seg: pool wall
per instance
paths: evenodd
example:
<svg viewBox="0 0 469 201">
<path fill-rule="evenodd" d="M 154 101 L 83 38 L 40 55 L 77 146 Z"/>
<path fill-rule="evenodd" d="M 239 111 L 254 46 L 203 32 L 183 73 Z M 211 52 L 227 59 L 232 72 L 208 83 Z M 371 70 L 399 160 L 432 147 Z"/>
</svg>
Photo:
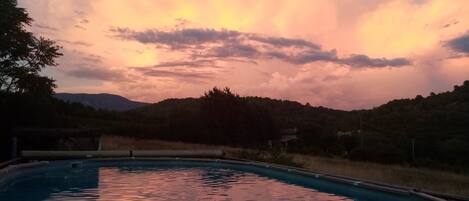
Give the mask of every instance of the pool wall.
<svg viewBox="0 0 469 201">
<path fill-rule="evenodd" d="M 418 190 L 410 188 L 390 185 L 347 177 L 338 176 L 314 172 L 305 169 L 267 163 L 246 160 L 222 158 L 224 154 L 221 150 L 189 151 L 130 151 L 95 151 L 81 152 L 77 151 L 71 152 L 68 151 L 54 152 L 50 154 L 52 152 L 24 151 L 23 154 L 27 159 L 50 158 L 60 159 L 71 158 L 78 158 L 82 160 L 72 160 L 62 161 L 68 164 L 76 163 L 79 165 L 80 162 L 93 161 L 97 162 L 102 161 L 114 162 L 125 161 L 151 161 L 174 160 L 205 162 L 212 162 L 239 165 L 246 165 L 272 169 L 324 180 L 351 185 L 355 187 L 370 189 L 394 194 L 419 196 L 428 200 L 439 201 L 446 200 Z M 22 175 L 41 168 L 42 167 L 51 167 L 49 161 L 40 161 L 8 166 L 0 170 L 0 190 L 7 185 L 11 184 L 18 177 Z M 448 200 L 469 200 L 461 197 L 456 197 Z"/>
</svg>

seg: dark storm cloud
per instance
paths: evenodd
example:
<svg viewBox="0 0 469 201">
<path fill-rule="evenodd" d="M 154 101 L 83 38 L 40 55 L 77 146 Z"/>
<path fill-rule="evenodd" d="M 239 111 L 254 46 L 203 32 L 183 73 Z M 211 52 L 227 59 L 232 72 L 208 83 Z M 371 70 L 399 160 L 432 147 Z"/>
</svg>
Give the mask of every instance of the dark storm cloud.
<svg viewBox="0 0 469 201">
<path fill-rule="evenodd" d="M 446 45 L 450 48 L 455 51 L 467 55 L 465 56 L 469 56 L 469 32 L 467 33 L 462 35 L 447 42 Z"/>
<path fill-rule="evenodd" d="M 383 58 L 371 58 L 365 55 L 361 55 L 357 54 L 342 58 L 338 58 L 336 50 L 323 50 L 319 45 L 306 40 L 293 38 L 271 37 L 258 34 L 240 32 L 222 29 L 223 30 L 207 29 L 183 29 L 171 31 L 150 30 L 140 31 L 132 30 L 128 28 L 110 28 L 115 37 L 125 40 L 137 41 L 144 44 L 152 44 L 159 48 L 166 48 L 183 52 L 192 59 L 201 58 L 217 60 L 224 60 L 235 59 L 251 61 L 261 59 L 275 59 L 294 64 L 305 64 L 318 61 L 331 62 L 346 65 L 353 67 L 395 67 L 409 65 L 410 61 L 404 58 L 395 58 L 391 59 Z"/>
</svg>

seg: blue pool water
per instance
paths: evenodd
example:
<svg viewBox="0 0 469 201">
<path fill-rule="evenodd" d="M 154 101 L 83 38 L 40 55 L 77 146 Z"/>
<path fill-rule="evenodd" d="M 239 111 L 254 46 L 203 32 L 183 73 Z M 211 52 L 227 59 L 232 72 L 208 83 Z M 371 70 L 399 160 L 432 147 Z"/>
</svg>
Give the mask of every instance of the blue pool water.
<svg viewBox="0 0 469 201">
<path fill-rule="evenodd" d="M 179 161 L 135 161 L 96 162 L 84 161 L 76 167 L 72 167 L 70 161 L 52 162 L 49 166 L 35 168 L 26 172 L 7 185 L 0 188 L 0 201 L 24 201 L 57 200 L 65 201 L 78 200 L 121 200 L 125 201 L 136 200 L 190 201 L 194 200 L 244 200 L 268 201 L 273 200 L 310 200 L 327 201 L 350 200 L 368 201 L 377 200 L 382 201 L 401 200 L 412 201 L 423 200 L 414 196 L 392 194 L 360 188 L 352 185 L 342 184 L 300 175 L 284 171 L 261 167 L 217 162 Z"/>
</svg>

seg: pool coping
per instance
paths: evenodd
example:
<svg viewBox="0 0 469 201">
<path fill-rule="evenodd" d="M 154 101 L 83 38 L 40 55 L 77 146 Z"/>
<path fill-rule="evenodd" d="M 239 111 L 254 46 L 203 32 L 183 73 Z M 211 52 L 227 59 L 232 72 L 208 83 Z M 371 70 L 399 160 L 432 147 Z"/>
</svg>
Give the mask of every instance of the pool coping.
<svg viewBox="0 0 469 201">
<path fill-rule="evenodd" d="M 221 150 L 215 149 L 204 149 L 202 150 L 111 150 L 89 151 L 51 151 L 29 150 L 25 150 L 21 151 L 22 157 L 28 159 L 49 159 L 53 160 L 62 159 L 72 159 L 95 158 L 107 158 L 130 157 L 184 157 L 191 158 L 189 157 L 202 158 L 223 158 L 225 153 Z"/>
<path fill-rule="evenodd" d="M 377 190 L 391 193 L 412 194 L 422 197 L 429 200 L 438 201 L 442 201 L 446 200 L 453 201 L 469 201 L 469 197 L 462 196 L 458 195 L 446 194 L 420 189 L 403 186 L 395 185 L 388 184 L 369 180 L 337 175 L 326 173 L 318 172 L 308 169 L 277 164 L 235 158 L 227 158 L 236 161 L 242 161 L 249 162 L 246 164 L 257 165 L 267 165 L 271 167 L 286 171 L 294 171 L 295 173 L 302 174 L 309 176 L 319 176 L 316 178 L 321 178 L 332 181 L 339 182 L 351 185 L 355 185 L 363 188 L 367 188 L 373 190 Z"/>
<path fill-rule="evenodd" d="M 201 150 L 197 150 L 110 150 L 88 151 L 49 151 L 27 150 L 22 150 L 22 157 L 29 159 L 53 160 L 62 159 L 79 159 L 102 158 L 123 158 L 127 157 L 150 158 L 172 157 L 173 158 L 209 158 L 214 159 L 221 158 L 252 163 L 267 164 L 273 167 L 283 167 L 283 170 L 290 170 L 294 169 L 299 172 L 309 176 L 320 177 L 338 182 L 350 184 L 372 189 L 381 189 L 381 191 L 390 191 L 394 193 L 406 193 L 411 192 L 426 197 L 430 196 L 434 201 L 442 198 L 450 200 L 463 201 L 469 201 L 469 197 L 466 197 L 458 195 L 447 194 L 404 186 L 392 185 L 385 183 L 339 175 L 335 175 L 321 172 L 317 172 L 307 169 L 263 162 L 230 157 L 226 157 L 222 149 L 205 149 Z"/>
<path fill-rule="evenodd" d="M 320 173 L 305 169 L 301 168 L 269 163 L 242 159 L 233 158 L 217 159 L 195 158 L 175 158 L 169 157 L 147 158 L 143 158 L 131 157 L 131 159 L 144 160 L 183 160 L 190 161 L 213 162 L 219 162 L 231 164 L 244 165 L 248 165 L 266 168 L 269 168 L 310 177 L 314 177 L 314 178 L 351 185 L 362 188 L 384 192 L 396 194 L 407 195 L 414 195 L 433 201 L 443 201 L 447 200 L 410 188 L 381 184 L 376 183 L 347 177 L 343 177 L 329 174 Z M 109 159 L 97 159 L 100 160 L 111 160 Z"/>
<path fill-rule="evenodd" d="M 179 160 L 201 162 L 217 162 L 229 164 L 243 165 L 247 165 L 273 169 L 310 177 L 321 179 L 328 181 L 336 182 L 362 188 L 384 192 L 403 195 L 414 195 L 432 201 L 442 201 L 447 200 L 416 189 L 405 187 L 385 184 L 353 178 L 321 173 L 301 168 L 255 161 L 233 158 L 197 158 L 175 157 L 110 157 L 102 158 L 98 157 L 96 158 L 89 158 L 71 159 L 71 161 L 77 160 L 82 161 L 130 161 L 134 160 L 149 161 Z M 10 165 L 4 168 L 0 169 L 0 188 L 8 185 L 13 178 L 20 176 L 21 170 L 26 169 L 50 165 L 50 161 L 33 161 L 35 162 L 19 163 L 21 164 Z M 449 200 L 469 200 L 463 197 L 461 198 L 455 198 Z"/>
</svg>

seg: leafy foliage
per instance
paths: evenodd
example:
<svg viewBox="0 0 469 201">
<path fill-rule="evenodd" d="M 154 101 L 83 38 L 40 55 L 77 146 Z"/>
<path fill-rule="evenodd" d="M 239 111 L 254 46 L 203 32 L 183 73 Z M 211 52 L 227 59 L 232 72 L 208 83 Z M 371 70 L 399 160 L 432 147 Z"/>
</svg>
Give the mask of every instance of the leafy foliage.
<svg viewBox="0 0 469 201">
<path fill-rule="evenodd" d="M 444 168 L 453 167 L 467 167 L 469 163 L 467 156 L 469 137 L 469 81 L 465 81 L 463 85 L 455 87 L 454 91 L 437 94 L 432 93 L 429 97 L 418 96 L 413 99 L 392 100 L 388 103 L 370 110 L 343 111 L 305 105 L 296 102 L 256 97 L 240 97 L 229 90 L 216 88 L 208 92 L 202 97 L 198 99 L 170 99 L 126 113 L 130 115 L 143 115 L 142 124 L 158 125 L 154 132 L 141 135 L 164 139 L 203 143 L 222 144 L 256 148 L 268 145 L 266 140 L 275 140 L 279 138 L 279 129 L 298 127 L 298 140 L 289 143 L 288 151 L 293 152 L 350 158 L 354 160 L 364 160 L 385 163 L 404 163 Z M 414 144 L 414 153 L 412 153 L 412 140 Z M 345 131 L 346 135 L 339 135 Z"/>
<path fill-rule="evenodd" d="M 0 2 L 0 90 L 9 92 L 28 93 L 34 93 L 37 95 L 51 95 L 55 86 L 54 81 L 50 78 L 40 75 L 41 70 L 47 66 L 56 66 L 55 58 L 62 55 L 59 51 L 60 47 L 56 45 L 54 41 L 49 40 L 42 37 L 37 38 L 30 32 L 26 30 L 26 27 L 31 25 L 32 20 L 23 8 L 18 8 L 16 0 L 5 0 Z"/>
<path fill-rule="evenodd" d="M 244 145 L 248 144 L 250 142 L 256 142 L 268 140 L 275 137 L 276 132 L 273 123 L 273 121 L 268 111 L 261 107 L 247 104 L 246 100 L 241 98 L 237 95 L 232 93 L 229 88 L 222 89 L 214 88 L 200 98 L 201 104 L 200 112 L 198 115 L 202 119 L 201 126 L 207 129 L 205 133 L 208 138 L 213 139 L 215 143 L 227 144 Z"/>
<path fill-rule="evenodd" d="M 303 164 L 300 163 L 294 160 L 293 156 L 288 155 L 284 152 L 277 148 L 269 148 L 271 149 L 253 150 L 243 150 L 238 153 L 237 152 L 237 157 L 244 159 L 256 161 L 259 161 L 271 163 L 285 165 L 297 167 L 303 167 Z"/>
</svg>

